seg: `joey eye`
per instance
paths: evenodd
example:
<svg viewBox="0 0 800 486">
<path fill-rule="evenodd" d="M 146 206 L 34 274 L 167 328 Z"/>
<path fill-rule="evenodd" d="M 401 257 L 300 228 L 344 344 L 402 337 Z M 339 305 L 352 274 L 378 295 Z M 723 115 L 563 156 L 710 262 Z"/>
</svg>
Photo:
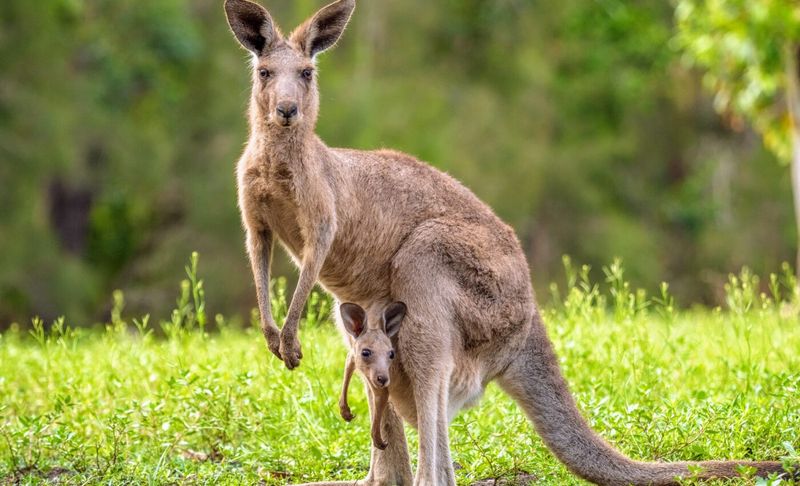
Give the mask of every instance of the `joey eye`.
<svg viewBox="0 0 800 486">
<path fill-rule="evenodd" d="M 313 74 L 313 70 L 309 68 L 305 68 L 307 69 L 302 70 L 301 74 L 304 79 L 307 80 L 311 80 Z"/>
<path fill-rule="evenodd" d="M 269 70 L 265 68 L 261 68 L 258 72 L 261 79 L 268 79 L 272 74 Z"/>
<path fill-rule="evenodd" d="M 361 355 L 365 358 L 367 358 L 371 356 L 372 352 L 370 349 L 364 349 L 363 351 L 362 349 Z"/>
<path fill-rule="evenodd" d="M 389 353 L 389 359 L 392 360 L 395 358 L 395 354 L 394 350 L 391 350 Z"/>
</svg>

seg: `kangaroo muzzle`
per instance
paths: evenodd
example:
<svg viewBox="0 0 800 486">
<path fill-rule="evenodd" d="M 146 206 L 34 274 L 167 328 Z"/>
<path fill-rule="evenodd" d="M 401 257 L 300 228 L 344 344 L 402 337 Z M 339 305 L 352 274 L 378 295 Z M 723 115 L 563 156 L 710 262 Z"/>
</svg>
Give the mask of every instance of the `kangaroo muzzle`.
<svg viewBox="0 0 800 486">
<path fill-rule="evenodd" d="M 284 126 L 289 126 L 298 118 L 298 107 L 297 103 L 288 101 L 282 101 L 277 104 L 275 112 L 277 122 Z"/>
</svg>

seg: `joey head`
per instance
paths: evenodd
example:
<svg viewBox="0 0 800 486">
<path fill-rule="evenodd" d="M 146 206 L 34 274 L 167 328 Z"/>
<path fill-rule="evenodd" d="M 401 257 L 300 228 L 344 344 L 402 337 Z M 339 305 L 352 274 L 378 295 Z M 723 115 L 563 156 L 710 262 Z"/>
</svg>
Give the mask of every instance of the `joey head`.
<svg viewBox="0 0 800 486">
<path fill-rule="evenodd" d="M 344 326 L 351 337 L 351 348 L 348 354 L 339 406 L 342 417 L 347 421 L 352 420 L 353 416 L 347 402 L 347 394 L 350 380 L 354 369 L 358 369 L 366 381 L 374 406 L 373 410 L 371 433 L 374 446 L 379 449 L 386 449 L 387 443 L 382 439 L 380 430 L 383 415 L 388 399 L 388 388 L 390 384 L 392 368 L 397 355 L 391 338 L 396 336 L 406 312 L 406 306 L 401 302 L 393 302 L 376 314 L 370 316 L 363 308 L 356 304 L 346 303 L 339 306 Z"/>
</svg>

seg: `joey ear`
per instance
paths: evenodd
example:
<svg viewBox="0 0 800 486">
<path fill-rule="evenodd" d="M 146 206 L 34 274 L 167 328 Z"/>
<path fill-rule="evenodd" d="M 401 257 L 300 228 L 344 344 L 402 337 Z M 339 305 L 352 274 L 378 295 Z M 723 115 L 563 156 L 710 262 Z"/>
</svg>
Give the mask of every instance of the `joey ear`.
<svg viewBox="0 0 800 486">
<path fill-rule="evenodd" d="M 396 335 L 405 316 L 407 308 L 403 302 L 393 302 L 384 310 L 383 317 L 383 324 L 385 333 L 391 338 Z"/>
<path fill-rule="evenodd" d="M 257 55 L 261 55 L 268 46 L 274 41 L 277 34 L 273 21 L 267 10 L 255 3 L 245 0 L 225 0 L 225 6 L 226 16 L 231 29 L 239 42 L 246 48 Z"/>
<path fill-rule="evenodd" d="M 343 32 L 350 18 L 355 7 L 355 0 L 337 0 L 321 9 L 311 18 L 298 27 L 291 35 L 291 39 L 301 46 L 306 55 L 312 58 L 317 54 L 331 47 L 336 43 Z"/>
<path fill-rule="evenodd" d="M 350 303 L 344 303 L 340 305 L 340 310 L 343 322 L 345 328 L 354 338 L 358 338 L 364 330 L 366 325 L 366 313 L 363 308 L 356 304 Z"/>
</svg>

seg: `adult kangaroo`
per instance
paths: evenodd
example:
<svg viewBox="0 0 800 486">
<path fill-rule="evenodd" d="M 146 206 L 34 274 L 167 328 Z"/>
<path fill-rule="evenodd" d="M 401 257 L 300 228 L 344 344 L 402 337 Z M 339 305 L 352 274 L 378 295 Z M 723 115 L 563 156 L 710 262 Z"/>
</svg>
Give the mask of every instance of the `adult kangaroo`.
<svg viewBox="0 0 800 486">
<path fill-rule="evenodd" d="M 315 134 L 319 100 L 314 58 L 337 42 L 354 10 L 356 0 L 340 0 L 326 6 L 285 37 L 263 7 L 245 0 L 226 0 L 225 8 L 231 29 L 241 44 L 252 53 L 252 91 L 249 109 L 250 136 L 237 168 L 238 195 L 267 347 L 291 369 L 299 365 L 302 355 L 296 329 L 311 288 L 318 281 L 340 302 L 354 302 L 365 308 L 402 300 L 409 310 L 396 339 L 398 370 L 390 385 L 390 405 L 385 412 L 382 434 L 389 444 L 385 450 L 373 449 L 370 471 L 362 485 L 411 484 L 411 472 L 401 418 L 419 430 L 418 467 L 414 485 L 455 485 L 448 441 L 448 424 L 459 409 L 477 402 L 487 383 L 494 379 L 522 407 L 549 448 L 575 474 L 601 485 L 676 485 L 676 477 L 689 475 L 689 466 L 702 466 L 701 478 L 736 476 L 736 465 L 752 466 L 761 474 L 782 471 L 778 462 L 749 462 L 651 463 L 634 461 L 617 452 L 589 428 L 579 412 L 562 375 L 534 299 L 527 263 L 515 234 L 486 205 L 453 178 L 405 154 L 387 150 L 369 151 L 329 148 Z M 269 271 L 274 239 L 280 240 L 300 268 L 300 275 L 282 331 L 274 323 L 269 304 Z"/>
</svg>

